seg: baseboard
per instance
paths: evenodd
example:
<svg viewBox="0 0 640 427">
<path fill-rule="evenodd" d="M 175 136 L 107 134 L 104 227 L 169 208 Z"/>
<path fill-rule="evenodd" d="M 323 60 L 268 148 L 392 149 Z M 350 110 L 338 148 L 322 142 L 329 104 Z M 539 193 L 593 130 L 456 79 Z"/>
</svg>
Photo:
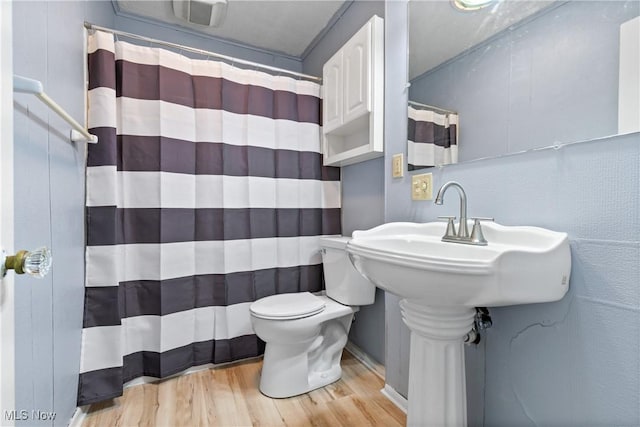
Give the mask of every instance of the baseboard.
<svg viewBox="0 0 640 427">
<path fill-rule="evenodd" d="M 376 361 L 360 348 L 356 345 L 349 341 L 348 341 L 345 347 L 345 349 L 364 365 L 368 368 L 379 377 L 385 381 L 385 367 L 381 364 Z"/>
<path fill-rule="evenodd" d="M 86 406 L 77 407 L 68 425 L 68 427 L 81 427 L 87 415 L 88 410 L 90 405 L 84 405 Z"/>
<path fill-rule="evenodd" d="M 407 399 L 405 398 L 389 385 L 385 383 L 384 389 L 381 389 L 381 393 L 384 395 L 393 403 L 406 414 L 407 413 L 408 403 Z"/>
<path fill-rule="evenodd" d="M 344 348 L 349 352 L 359 361 L 383 380 L 385 380 L 385 367 L 373 359 L 359 347 L 350 341 L 349 340 Z M 396 406 L 406 414 L 407 413 L 408 403 L 407 399 L 405 398 L 385 382 L 385 387 L 379 391 L 392 402 Z"/>
</svg>

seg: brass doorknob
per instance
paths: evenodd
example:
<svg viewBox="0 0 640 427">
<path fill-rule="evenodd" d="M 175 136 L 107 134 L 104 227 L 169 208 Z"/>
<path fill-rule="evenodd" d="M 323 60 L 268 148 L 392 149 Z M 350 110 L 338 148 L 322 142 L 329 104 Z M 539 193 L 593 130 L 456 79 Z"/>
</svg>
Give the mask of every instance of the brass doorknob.
<svg viewBox="0 0 640 427">
<path fill-rule="evenodd" d="M 1 260 L 0 269 L 0 277 L 4 277 L 7 271 L 13 269 L 17 275 L 27 273 L 32 276 L 39 278 L 44 277 L 50 269 L 52 262 L 52 258 L 50 250 L 44 246 L 33 251 L 20 250 L 14 255 L 6 256 L 4 250 L 0 255 Z"/>
</svg>

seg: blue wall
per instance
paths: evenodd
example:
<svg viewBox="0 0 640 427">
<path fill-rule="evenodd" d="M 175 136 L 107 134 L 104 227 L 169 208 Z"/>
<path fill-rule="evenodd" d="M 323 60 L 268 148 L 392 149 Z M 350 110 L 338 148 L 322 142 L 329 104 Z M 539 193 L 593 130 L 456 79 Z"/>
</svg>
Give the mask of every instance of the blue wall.
<svg viewBox="0 0 640 427">
<path fill-rule="evenodd" d="M 76 407 L 77 384 L 79 368 L 84 286 L 84 170 L 86 145 L 69 143 L 69 126 L 33 96 L 16 94 L 14 123 L 15 145 L 15 247 L 29 249 L 45 245 L 52 249 L 54 262 L 50 275 L 41 280 L 20 276 L 16 280 L 16 409 L 27 410 L 56 411 L 55 422 L 21 421 L 19 425 L 67 425 Z M 46 92 L 81 123 L 85 113 L 83 21 L 87 21 L 101 26 L 121 29 L 146 36 L 216 51 L 233 56 L 296 70 L 301 70 L 301 62 L 235 44 L 229 44 L 128 17 L 116 16 L 111 1 L 30 1 L 13 3 L 14 73 L 42 81 Z"/>
<path fill-rule="evenodd" d="M 483 338 L 482 346 L 466 349 L 469 424 L 473 426 L 640 425 L 640 209 L 640 134 L 636 133 L 542 150 L 430 169 L 434 176 L 434 189 L 450 180 L 460 181 L 468 193 L 470 214 L 495 217 L 497 222 L 508 225 L 534 225 L 569 233 L 572 250 L 572 274 L 569 293 L 560 302 L 491 309 L 494 325 Z M 393 153 L 406 152 L 406 142 L 396 134 L 403 132 L 398 116 L 406 107 L 401 83 L 387 81 L 385 121 L 386 167 L 384 196 L 387 221 L 434 221 L 437 215 L 457 214 L 457 204 L 447 199 L 444 206 L 410 200 L 410 176 L 399 179 L 392 178 L 388 167 Z M 406 396 L 408 376 L 408 333 L 401 320 L 396 297 L 387 294 L 386 305 L 387 327 L 387 384 Z M 407 30 L 400 12 L 386 16 L 387 29 Z M 521 127 L 511 126 L 510 133 L 514 140 L 529 138 L 528 122 L 521 122 Z M 387 59 L 392 51 L 406 51 L 406 41 L 397 37 L 395 46 L 387 45 Z M 572 121 L 573 130 L 589 125 L 593 117 L 583 116 Z M 582 88 L 582 92 L 601 93 L 597 80 Z M 483 101 L 472 107 L 479 110 L 486 108 Z"/>
<path fill-rule="evenodd" d="M 572 253 L 572 271 L 569 291 L 563 300 L 553 303 L 491 309 L 494 327 L 485 334 L 484 426 L 544 425 L 640 425 L 640 311 L 640 136 L 636 133 L 538 151 L 446 167 L 434 171 L 435 188 L 450 180 L 456 180 L 465 187 L 469 200 L 469 214 L 494 216 L 499 223 L 509 225 L 533 225 L 569 233 Z M 429 203 L 406 218 L 420 222 L 433 221 L 437 215 L 455 215 L 459 207 L 452 198 L 442 207 Z M 475 405 L 476 396 L 469 394 L 469 400 Z"/>
<path fill-rule="evenodd" d="M 213 52 L 284 69 L 300 72 L 302 67 L 302 61 L 296 58 L 275 53 L 262 49 L 234 42 L 230 42 L 201 33 L 148 18 L 141 18 L 134 15 L 117 12 L 113 28 L 122 31 L 166 41 Z M 134 43 L 140 43 L 122 36 L 121 39 Z M 189 52 L 180 52 L 189 57 Z M 203 58 L 196 54 L 192 57 Z"/>
<path fill-rule="evenodd" d="M 14 103 L 15 241 L 15 248 L 33 249 L 45 245 L 51 248 L 54 261 L 53 268 L 47 277 L 40 280 L 18 275 L 16 282 L 16 410 L 56 411 L 55 425 L 66 425 L 74 412 L 80 354 L 80 340 L 84 289 L 84 172 L 85 144 L 69 143 L 69 126 L 33 96 L 16 94 Z M 13 2 L 14 73 L 41 81 L 48 95 L 61 104 L 73 117 L 82 122 L 85 112 L 83 33 L 83 21 L 88 20 L 111 26 L 114 11 L 109 2 Z M 52 425 L 51 421 L 39 423 L 31 419 L 18 423 L 22 425 Z"/>
<path fill-rule="evenodd" d="M 379 194 L 384 185 L 384 167 L 383 158 L 379 158 L 341 168 L 342 194 L 342 235 L 350 235 L 354 230 L 371 228 L 384 222 L 384 198 Z M 303 60 L 303 72 L 321 77 L 323 64 L 354 34 L 374 15 L 385 17 L 385 5 L 383 1 L 360 1 L 353 2 L 331 29 L 308 54 Z M 377 290 L 375 302 L 372 306 L 363 306 L 357 314 L 350 333 L 350 340 L 381 364 L 385 361 L 385 320 L 384 291 Z"/>
<path fill-rule="evenodd" d="M 460 112 L 460 161 L 492 156 L 546 146 L 558 142 L 572 142 L 617 134 L 619 38 L 619 24 L 639 15 L 640 1 L 569 1 L 540 15 L 521 26 L 506 30 L 492 39 L 413 80 L 410 91 L 411 100 L 451 109 Z"/>
</svg>

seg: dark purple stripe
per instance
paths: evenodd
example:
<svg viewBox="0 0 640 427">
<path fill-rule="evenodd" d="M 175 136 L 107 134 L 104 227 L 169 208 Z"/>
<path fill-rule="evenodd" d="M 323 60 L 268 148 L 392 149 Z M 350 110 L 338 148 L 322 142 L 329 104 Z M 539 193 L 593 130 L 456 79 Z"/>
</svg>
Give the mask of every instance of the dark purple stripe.
<svg viewBox="0 0 640 427">
<path fill-rule="evenodd" d="M 87 166 L 105 166 L 118 164 L 119 155 L 118 154 L 118 148 L 116 132 L 116 128 L 106 127 L 98 127 L 89 129 L 90 133 L 97 136 L 99 143 L 97 144 L 88 144 L 87 162 Z"/>
<path fill-rule="evenodd" d="M 221 143 L 203 142 L 195 143 L 188 141 L 156 136 L 143 136 L 117 135 L 117 146 L 115 146 L 115 132 L 114 128 L 95 128 L 95 134 L 99 137 L 100 144 L 89 146 L 88 166 L 116 165 L 119 171 L 158 171 L 191 174 L 226 175 L 233 176 L 253 176 L 297 179 L 340 180 L 340 169 L 333 167 L 323 167 L 321 153 L 273 149 L 250 146 L 238 146 Z"/>
<path fill-rule="evenodd" d="M 280 90 L 274 90 L 261 86 L 241 84 L 233 81 L 215 77 L 191 75 L 174 69 L 156 65 L 141 64 L 117 59 L 115 66 L 116 72 L 116 96 L 148 100 L 159 100 L 198 109 L 216 109 L 241 114 L 248 114 L 271 118 L 321 124 L 320 106 L 321 102 L 319 97 Z"/>
<path fill-rule="evenodd" d="M 431 122 L 421 121 L 416 121 L 410 118 L 408 121 L 408 139 L 416 143 L 428 143 L 447 148 L 458 143 L 456 139 L 457 135 L 457 126 L 454 124 L 447 128 L 444 127 Z"/>
<path fill-rule="evenodd" d="M 86 207 L 87 223 L 87 246 L 95 246 L 121 244 L 136 244 L 149 243 L 153 244 L 194 241 L 205 241 L 324 235 L 341 234 L 341 219 L 340 208 L 269 209 L 265 208 L 229 209 L 216 208 L 204 209 L 156 208 L 134 208 L 120 209 L 113 206 Z"/>
<path fill-rule="evenodd" d="M 122 396 L 123 392 L 123 369 L 119 366 L 82 373 L 79 375 L 77 405 L 80 406 L 87 405 Z"/>
<path fill-rule="evenodd" d="M 120 325 L 122 318 L 150 315 L 160 316 L 201 307 L 224 306 L 254 301 L 263 297 L 276 294 L 298 292 L 316 292 L 323 289 L 323 273 L 322 264 L 303 266 L 267 269 L 226 274 L 197 275 L 159 281 L 149 280 L 122 282 L 118 286 L 106 287 L 85 287 L 85 308 L 83 328 Z"/>
<path fill-rule="evenodd" d="M 265 345 L 256 335 L 247 335 L 223 340 L 197 342 L 161 353 L 153 352 L 140 352 L 127 355 L 123 357 L 123 367 L 111 368 L 81 373 L 79 379 L 78 406 L 86 405 L 121 396 L 123 392 L 123 383 L 142 376 L 149 376 L 159 378 L 165 378 L 180 372 L 190 367 L 211 363 L 218 364 L 261 355 L 264 351 Z"/>
<path fill-rule="evenodd" d="M 246 358 L 258 356 L 264 353 L 265 344 L 256 335 L 246 335 L 225 340 L 221 340 L 197 342 L 161 353 L 153 352 L 140 352 L 124 356 L 124 381 L 126 382 L 141 376 L 148 376 L 163 378 L 180 372 L 190 367 L 211 363 L 218 364 Z"/>
<path fill-rule="evenodd" d="M 88 55 L 88 74 L 89 78 L 88 89 L 90 90 L 99 87 L 103 87 L 110 88 L 115 90 L 116 86 L 115 56 L 113 52 L 107 50 L 99 49 Z"/>
<path fill-rule="evenodd" d="M 124 304 L 120 303 L 119 290 L 119 286 L 111 286 L 107 287 L 85 287 L 83 326 L 83 328 L 104 325 L 121 325 L 121 318 L 123 318 Z"/>
</svg>

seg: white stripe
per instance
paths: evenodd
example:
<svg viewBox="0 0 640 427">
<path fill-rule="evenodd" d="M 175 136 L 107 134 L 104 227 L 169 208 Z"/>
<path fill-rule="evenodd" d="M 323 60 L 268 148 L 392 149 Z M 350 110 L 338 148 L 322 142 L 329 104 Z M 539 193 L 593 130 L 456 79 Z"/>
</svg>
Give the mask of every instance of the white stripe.
<svg viewBox="0 0 640 427">
<path fill-rule="evenodd" d="M 89 90 L 89 128 L 100 127 L 117 127 L 118 134 L 141 136 L 160 136 L 194 142 L 218 142 L 239 146 L 249 146 L 298 151 L 321 152 L 320 141 L 320 125 L 313 123 L 292 121 L 245 114 L 238 114 L 222 110 L 208 109 L 194 109 L 190 107 L 156 100 L 145 100 L 121 97 L 116 98 L 115 90 L 101 87 Z"/>
<path fill-rule="evenodd" d="M 194 275 L 217 274 L 225 274 L 237 272 L 320 264 L 322 260 L 319 251 L 319 240 L 321 236 L 303 236 L 299 237 L 283 237 L 248 239 L 148 244 L 137 244 L 90 246 L 86 248 L 86 287 L 115 286 L 118 282 L 137 280 L 163 280 Z"/>
<path fill-rule="evenodd" d="M 119 185 L 117 166 L 108 165 L 108 166 L 86 167 L 86 206 L 116 206 L 119 199 Z"/>
<path fill-rule="evenodd" d="M 408 142 L 408 163 L 414 165 L 433 165 L 437 166 L 457 163 L 458 159 L 458 149 L 457 145 L 451 145 L 448 149 L 434 144 L 422 143 L 416 143 L 410 140 Z"/>
<path fill-rule="evenodd" d="M 107 127 L 116 128 L 117 124 L 116 99 L 116 91 L 113 89 L 104 87 L 100 87 L 88 91 L 88 103 L 89 107 L 88 120 L 88 128 Z"/>
<path fill-rule="evenodd" d="M 193 309 L 160 316 L 141 316 L 122 319 L 122 326 L 103 326 L 83 329 L 83 338 L 85 344 L 80 373 L 100 369 L 121 366 L 123 356 L 144 351 L 161 353 L 197 342 L 227 339 L 254 334 L 250 319 L 249 307 L 251 302 L 226 306 L 212 306 Z"/>
<path fill-rule="evenodd" d="M 450 163 L 453 164 L 458 163 L 458 146 L 457 144 L 455 145 L 451 145 L 449 148 L 450 159 Z"/>
<path fill-rule="evenodd" d="M 88 54 L 94 53 L 96 50 L 101 49 L 113 52 L 115 51 L 114 38 L 112 34 L 106 32 L 100 31 L 96 31 L 88 35 Z"/>
<path fill-rule="evenodd" d="M 104 88 L 97 88 L 89 91 L 90 111 L 90 127 L 108 126 L 113 127 L 117 126 L 118 134 L 141 136 L 160 136 L 194 142 L 221 142 L 232 145 L 243 146 L 250 146 L 298 151 L 321 152 L 320 141 L 320 127 L 317 123 L 301 122 L 290 120 L 278 119 L 246 114 L 238 114 L 218 109 L 195 109 L 187 106 L 156 100 L 146 100 L 123 97 L 115 98 L 115 91 Z"/>
<path fill-rule="evenodd" d="M 416 121 L 422 121 L 434 123 L 438 125 L 443 126 L 447 128 L 451 125 L 458 124 L 458 115 L 453 113 L 449 113 L 443 114 L 435 112 L 431 110 L 420 109 L 416 109 L 410 106 L 408 108 L 408 117 Z"/>
<path fill-rule="evenodd" d="M 313 152 L 321 153 L 320 138 L 320 126 L 315 123 L 278 119 L 246 114 L 238 114 L 222 110 L 202 109 L 196 109 L 196 142 L 221 142 L 232 145 L 241 146 L 252 146 L 273 149 Z M 136 129 L 143 134 L 149 130 L 143 129 Z"/>
<path fill-rule="evenodd" d="M 286 76 L 273 76 L 263 71 L 239 68 L 217 60 L 191 59 L 183 55 L 161 48 L 155 48 L 136 45 L 126 42 L 115 42 L 116 59 L 135 63 L 149 65 L 157 65 L 194 75 L 218 78 L 222 78 L 244 85 L 250 84 L 264 87 L 273 90 L 279 90 L 320 97 L 320 85 L 311 81 L 301 80 Z"/>
<path fill-rule="evenodd" d="M 138 135 L 161 136 L 191 141 L 195 141 L 196 127 L 196 122 L 195 118 L 196 110 L 190 107 L 157 100 L 145 100 L 122 97 L 116 97 L 116 104 L 118 133 L 126 135 Z"/>
<path fill-rule="evenodd" d="M 82 355 L 80 367 L 80 373 L 96 370 L 122 366 L 122 353 L 123 339 L 121 326 L 107 326 L 82 329 Z"/>
<path fill-rule="evenodd" d="M 187 209 L 210 208 L 340 208 L 340 181 L 322 181 L 318 180 L 214 175 L 196 175 L 165 172 L 134 172 L 126 171 L 114 172 L 116 166 L 87 167 L 87 206 L 117 206 L 121 208 L 183 208 Z"/>
</svg>

